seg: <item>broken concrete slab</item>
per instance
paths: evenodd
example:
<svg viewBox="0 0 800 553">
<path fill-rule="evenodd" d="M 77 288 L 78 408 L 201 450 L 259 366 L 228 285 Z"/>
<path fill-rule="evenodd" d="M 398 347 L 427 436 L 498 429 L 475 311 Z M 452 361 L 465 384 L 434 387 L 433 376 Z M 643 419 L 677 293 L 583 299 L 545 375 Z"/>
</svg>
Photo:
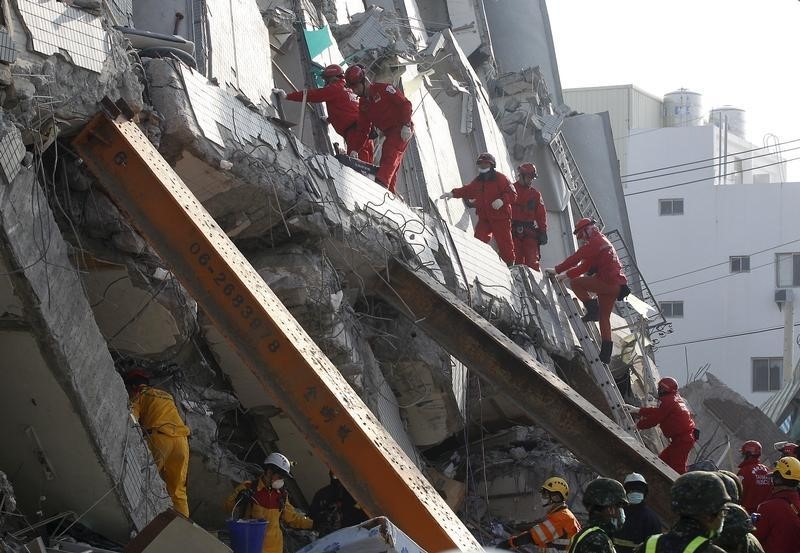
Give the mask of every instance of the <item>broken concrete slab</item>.
<svg viewBox="0 0 800 553">
<path fill-rule="evenodd" d="M 226 545 L 200 527 L 172 510 L 161 513 L 131 541 L 124 548 L 124 553 L 173 553 L 179 551 L 190 551 L 198 553 L 231 553 L 231 549 Z"/>
<path fill-rule="evenodd" d="M 32 171 L 23 169 L 3 194 L 0 225 L 0 254 L 8 270 L 15 295 L 20 299 L 30 328 L 0 333 L 4 352 L 0 407 L 4 420 L 2 441 L 19 445 L 1 449 L 2 465 L 23 467 L 14 477 L 21 508 L 53 514 L 63 511 L 86 512 L 82 522 L 97 531 L 115 539 L 125 540 L 131 528 L 143 528 L 164 506 L 166 493 L 140 432 L 134 427 L 129 416 L 127 393 L 115 370 L 108 348 L 96 325 L 76 271 L 71 267 L 65 244 Z"/>
</svg>

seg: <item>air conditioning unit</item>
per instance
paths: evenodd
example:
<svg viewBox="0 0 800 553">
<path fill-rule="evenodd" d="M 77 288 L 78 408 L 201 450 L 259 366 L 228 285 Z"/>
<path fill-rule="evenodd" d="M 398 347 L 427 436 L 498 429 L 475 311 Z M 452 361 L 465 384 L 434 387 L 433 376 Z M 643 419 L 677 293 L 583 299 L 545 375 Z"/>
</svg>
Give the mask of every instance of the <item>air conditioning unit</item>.
<svg viewBox="0 0 800 553">
<path fill-rule="evenodd" d="M 774 300 L 778 307 L 781 311 L 783 306 L 786 302 L 793 302 L 793 290 L 786 288 L 781 289 L 776 289 L 774 293 Z"/>
</svg>

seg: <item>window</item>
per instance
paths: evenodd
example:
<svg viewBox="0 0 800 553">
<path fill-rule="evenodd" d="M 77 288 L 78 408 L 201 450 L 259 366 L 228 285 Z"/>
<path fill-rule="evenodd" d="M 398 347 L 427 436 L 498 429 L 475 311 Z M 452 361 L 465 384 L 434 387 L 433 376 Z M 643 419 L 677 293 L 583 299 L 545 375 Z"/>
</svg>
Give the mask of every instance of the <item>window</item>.
<svg viewBox="0 0 800 553">
<path fill-rule="evenodd" d="M 660 303 L 661 311 L 665 318 L 683 318 L 684 314 L 684 301 L 665 301 Z"/>
<path fill-rule="evenodd" d="M 680 199 L 659 199 L 659 215 L 683 215 L 684 211 L 684 201 L 681 197 Z"/>
<path fill-rule="evenodd" d="M 730 256 L 730 273 L 750 272 L 750 256 Z"/>
<path fill-rule="evenodd" d="M 781 253 L 776 255 L 776 278 L 778 287 L 796 287 L 800 286 L 800 253 Z"/>
<path fill-rule="evenodd" d="M 754 392 L 769 392 L 781 390 L 782 380 L 782 373 L 783 357 L 764 357 L 762 358 L 752 358 L 752 387 Z"/>
</svg>

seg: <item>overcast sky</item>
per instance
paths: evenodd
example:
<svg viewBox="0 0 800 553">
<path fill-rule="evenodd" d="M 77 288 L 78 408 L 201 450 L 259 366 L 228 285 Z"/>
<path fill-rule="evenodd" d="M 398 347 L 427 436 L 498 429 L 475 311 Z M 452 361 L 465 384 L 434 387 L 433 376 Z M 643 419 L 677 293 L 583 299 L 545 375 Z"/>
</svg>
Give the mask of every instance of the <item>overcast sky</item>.
<svg viewBox="0 0 800 553">
<path fill-rule="evenodd" d="M 710 108 L 731 105 L 745 110 L 746 139 L 760 147 L 767 133 L 775 134 L 783 142 L 800 138 L 800 0 L 673 0 L 667 3 L 648 0 L 547 0 L 561 81 L 563 88 L 626 84 L 632 84 L 658 97 L 682 87 L 703 94 L 703 110 L 707 114 Z M 800 180 L 800 160 L 789 165 L 789 179 Z M 800 149 L 784 152 L 784 159 L 800 158 Z M 800 147 L 798 142 L 785 145 L 786 149 Z"/>
</svg>

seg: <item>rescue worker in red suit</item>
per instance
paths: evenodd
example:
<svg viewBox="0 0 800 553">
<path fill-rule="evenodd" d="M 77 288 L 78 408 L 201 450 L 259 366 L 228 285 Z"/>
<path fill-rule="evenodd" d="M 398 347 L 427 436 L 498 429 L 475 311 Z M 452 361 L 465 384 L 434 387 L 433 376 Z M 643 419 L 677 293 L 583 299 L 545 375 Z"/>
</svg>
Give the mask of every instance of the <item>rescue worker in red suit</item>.
<svg viewBox="0 0 800 553">
<path fill-rule="evenodd" d="M 758 517 L 754 534 L 761 544 L 766 553 L 793 553 L 800 552 L 800 494 L 798 490 L 800 486 L 800 460 L 794 457 L 783 457 L 777 461 L 775 469 L 772 473 L 773 491 L 770 498 L 760 504 L 758 508 Z"/>
<path fill-rule="evenodd" d="M 413 135 L 412 108 L 411 102 L 392 84 L 376 82 L 372 83 L 367 79 L 365 68 L 361 65 L 355 65 L 348 68 L 345 74 L 346 83 L 359 97 L 359 116 L 355 135 L 353 139 L 352 149 L 359 150 L 367 139 L 373 126 L 382 132 L 385 138 L 382 145 L 379 166 L 375 180 L 394 194 L 396 186 L 396 176 L 408 144 Z"/>
<path fill-rule="evenodd" d="M 475 238 L 488 243 L 493 236 L 498 247 L 500 257 L 508 265 L 512 265 L 515 260 L 515 253 L 511 230 L 512 206 L 517 197 L 517 193 L 514 186 L 504 174 L 496 171 L 496 161 L 493 155 L 487 153 L 483 153 L 478 156 L 476 163 L 480 174 L 472 181 L 466 185 L 443 194 L 439 199 L 462 198 L 474 200 L 478 220 L 474 233 Z"/>
<path fill-rule="evenodd" d="M 518 167 L 519 180 L 513 184 L 517 193 L 517 199 L 512 205 L 512 230 L 516 264 L 525 265 L 538 271 L 540 267 L 540 246 L 547 243 L 547 213 L 540 192 L 532 186 L 533 182 L 537 177 L 537 171 L 535 165 L 531 163 L 524 163 Z"/>
<path fill-rule="evenodd" d="M 569 277 L 572 290 L 585 306 L 586 314 L 581 318 L 585 321 L 598 321 L 602 340 L 599 357 L 602 362 L 609 364 L 613 348 L 610 320 L 610 315 L 616 301 L 624 299 L 630 292 L 619 258 L 612 244 L 597 227 L 593 219 L 584 218 L 579 220 L 575 226 L 573 234 L 577 237 L 580 246 L 578 250 L 553 269 L 545 269 L 546 274 L 555 275 L 560 281 Z"/>
<path fill-rule="evenodd" d="M 684 400 L 678 393 L 678 382 L 669 376 L 660 380 L 657 387 L 658 391 L 659 403 L 657 407 L 637 407 L 625 404 L 625 408 L 633 415 L 638 415 L 637 429 L 647 429 L 660 425 L 661 430 L 671 443 L 659 454 L 659 458 L 681 475 L 686 473 L 688 455 L 698 436 L 692 416 Z"/>
<path fill-rule="evenodd" d="M 742 495 L 739 503 L 750 513 L 755 512 L 759 504 L 770 496 L 772 488 L 771 470 L 759 461 L 762 453 L 762 447 L 759 442 L 751 440 L 743 443 L 740 450 L 743 460 L 738 466 L 737 475 L 741 478 L 742 488 Z"/>
<path fill-rule="evenodd" d="M 373 144 L 371 140 L 366 140 L 361 147 L 355 148 L 355 142 L 358 138 L 357 127 L 359 111 L 359 98 L 353 91 L 346 87 L 344 79 L 344 70 L 337 64 L 326 66 L 321 75 L 326 84 L 321 88 L 303 90 L 287 94 L 283 89 L 276 88 L 272 91 L 283 99 L 298 102 L 303 101 L 304 94 L 307 102 L 314 103 L 326 102 L 328 115 L 327 120 L 338 134 L 344 138 L 348 154 L 368 163 L 373 163 Z"/>
</svg>

